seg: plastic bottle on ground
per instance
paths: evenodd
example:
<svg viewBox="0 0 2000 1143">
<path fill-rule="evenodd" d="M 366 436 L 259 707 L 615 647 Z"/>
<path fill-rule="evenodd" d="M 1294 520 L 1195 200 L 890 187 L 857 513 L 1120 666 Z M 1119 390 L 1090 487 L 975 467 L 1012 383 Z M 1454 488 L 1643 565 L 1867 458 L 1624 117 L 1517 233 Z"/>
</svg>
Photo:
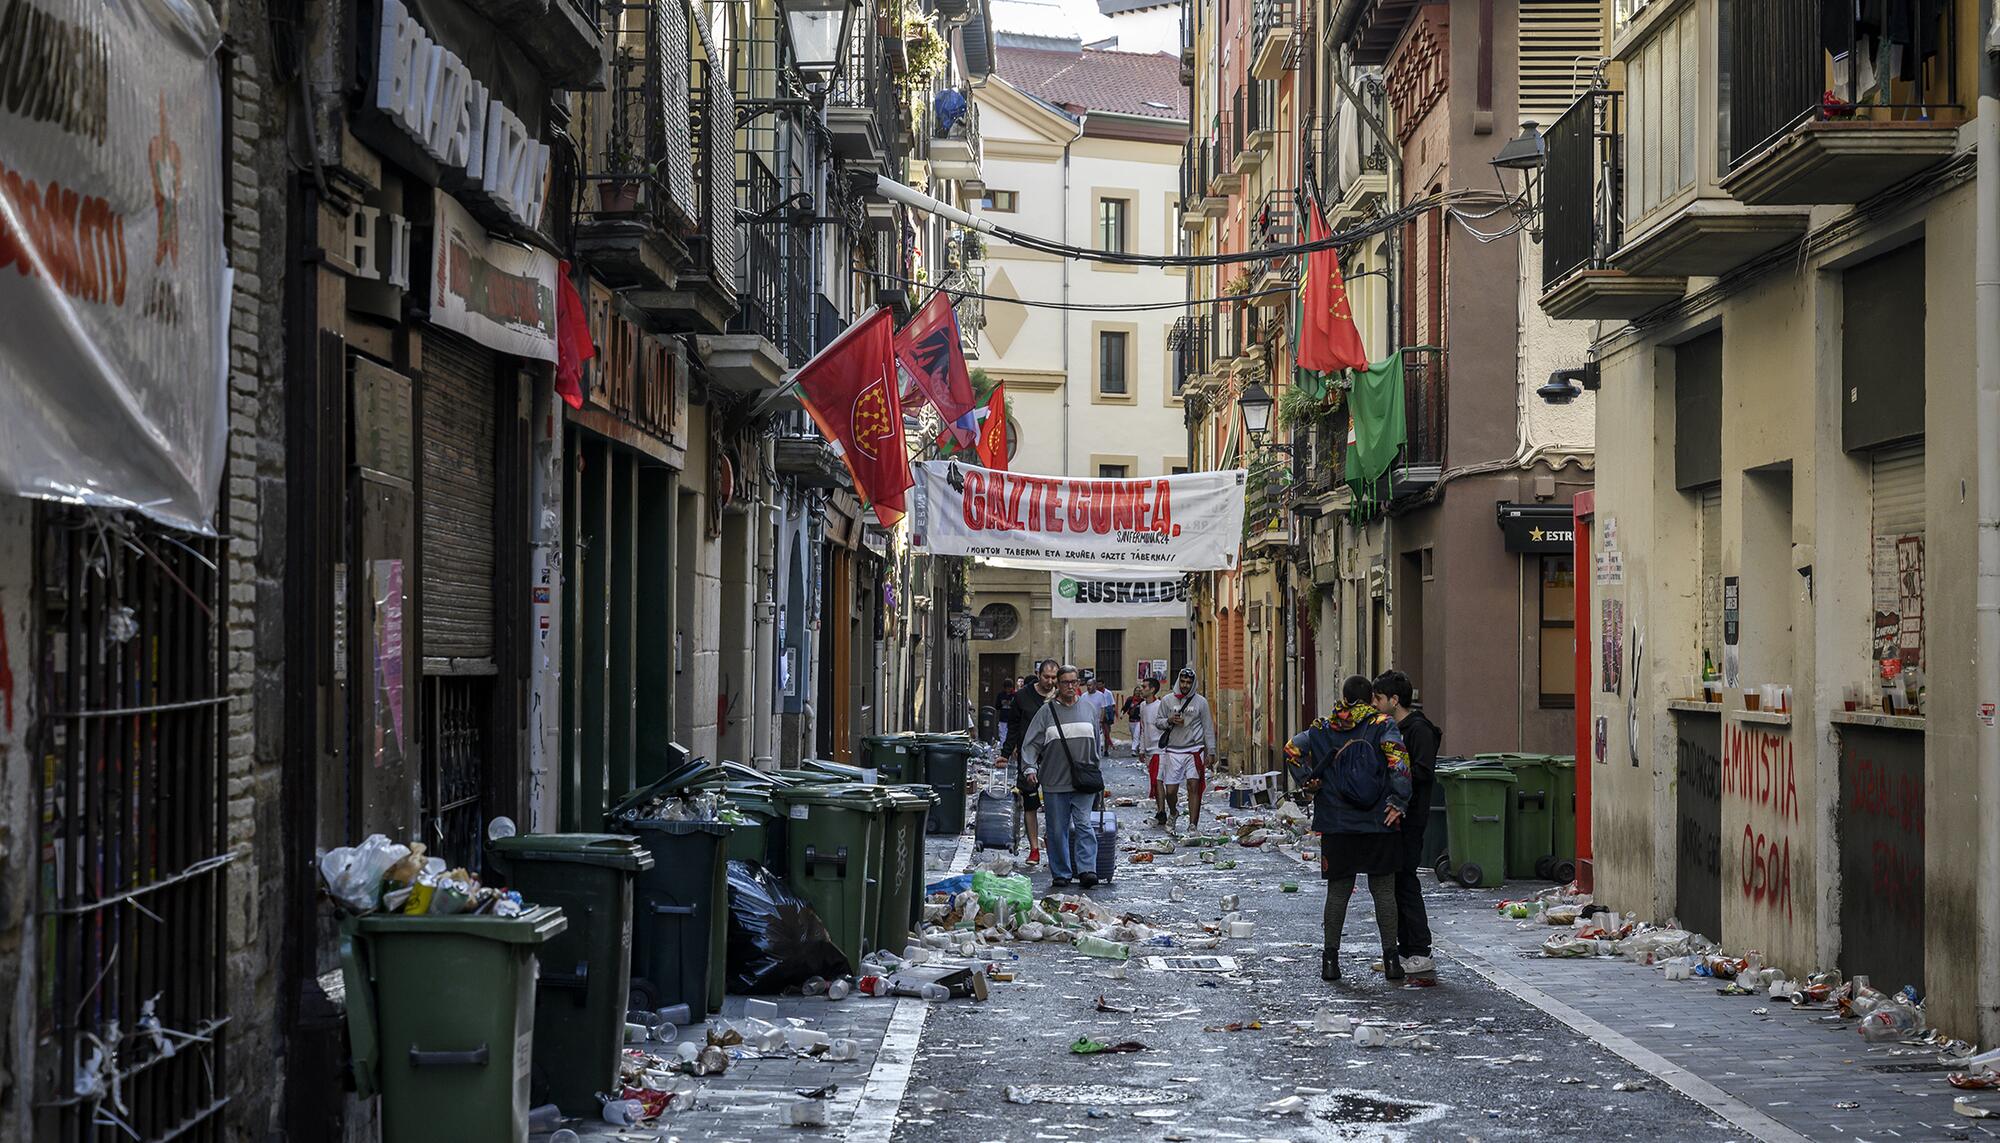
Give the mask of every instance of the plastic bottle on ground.
<svg viewBox="0 0 2000 1143">
<path fill-rule="evenodd" d="M 1077 938 L 1076 949 L 1086 955 L 1107 959 L 1126 960 L 1131 954 L 1128 946 L 1118 942 L 1110 941 L 1092 934 L 1087 934 Z"/>
<path fill-rule="evenodd" d="M 891 987 L 887 979 L 879 975 L 872 974 L 863 977 L 856 983 L 860 992 L 871 997 L 880 997 L 890 995 Z"/>
<path fill-rule="evenodd" d="M 941 984 L 933 983 L 925 983 L 919 990 L 920 998 L 928 1002 L 937 1002 L 946 1000 L 950 998 L 950 990 Z"/>
<path fill-rule="evenodd" d="M 615 1099 L 604 1101 L 602 1116 L 604 1121 L 616 1126 L 636 1126 L 644 1114 L 644 1105 L 638 1100 Z"/>
<path fill-rule="evenodd" d="M 830 1041 L 826 1056 L 828 1060 L 841 1062 L 858 1060 L 860 1052 L 860 1046 L 858 1041 L 850 1038 L 838 1038 Z"/>
<path fill-rule="evenodd" d="M 692 1022 L 693 1017 L 690 1008 L 686 1003 L 659 1008 L 655 1014 L 660 1021 L 677 1026 L 684 1026 Z"/>
<path fill-rule="evenodd" d="M 807 979 L 801 986 L 801 994 L 805 996 L 814 996 L 826 993 L 829 983 L 824 977 L 814 976 Z"/>
</svg>

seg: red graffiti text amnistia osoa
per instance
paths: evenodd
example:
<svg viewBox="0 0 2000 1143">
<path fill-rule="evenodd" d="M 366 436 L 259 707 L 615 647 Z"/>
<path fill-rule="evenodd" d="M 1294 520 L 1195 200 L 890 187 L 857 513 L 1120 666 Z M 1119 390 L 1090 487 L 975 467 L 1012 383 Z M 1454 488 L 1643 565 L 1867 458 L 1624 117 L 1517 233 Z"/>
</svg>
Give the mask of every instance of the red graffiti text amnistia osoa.
<svg viewBox="0 0 2000 1143">
<path fill-rule="evenodd" d="M 994 532 L 1094 533 L 1104 535 L 1125 531 L 1149 531 L 1176 537 L 1181 528 L 1172 521 L 1170 481 L 1163 479 L 1072 479 L 1020 474 L 966 471 L 963 499 L 964 522 L 970 530 Z"/>
<path fill-rule="evenodd" d="M 1722 784 L 1724 797 L 1773 812 L 1780 823 L 1799 821 L 1800 815 L 1793 750 L 1789 737 L 1756 727 L 1732 726 L 1725 730 Z M 1783 910 L 1788 921 L 1793 914 L 1792 858 L 1788 836 L 1782 833 L 1767 834 L 1746 822 L 1739 847 L 1740 888 L 1743 896 L 1757 906 Z"/>
</svg>

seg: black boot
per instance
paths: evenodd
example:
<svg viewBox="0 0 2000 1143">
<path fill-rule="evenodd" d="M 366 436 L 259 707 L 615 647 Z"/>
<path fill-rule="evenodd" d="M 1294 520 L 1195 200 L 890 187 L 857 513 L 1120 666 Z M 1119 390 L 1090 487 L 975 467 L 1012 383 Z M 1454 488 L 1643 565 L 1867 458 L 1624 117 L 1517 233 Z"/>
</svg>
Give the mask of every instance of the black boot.
<svg viewBox="0 0 2000 1143">
<path fill-rule="evenodd" d="M 1402 982 L 1405 978 L 1405 974 L 1400 958 L 1392 952 L 1385 954 L 1383 963 L 1385 979 L 1390 982 Z"/>
<path fill-rule="evenodd" d="M 1341 974 L 1338 959 L 1338 949 L 1323 951 L 1321 971 L 1322 980 L 1328 982 L 1338 982 L 1341 978 Z"/>
</svg>

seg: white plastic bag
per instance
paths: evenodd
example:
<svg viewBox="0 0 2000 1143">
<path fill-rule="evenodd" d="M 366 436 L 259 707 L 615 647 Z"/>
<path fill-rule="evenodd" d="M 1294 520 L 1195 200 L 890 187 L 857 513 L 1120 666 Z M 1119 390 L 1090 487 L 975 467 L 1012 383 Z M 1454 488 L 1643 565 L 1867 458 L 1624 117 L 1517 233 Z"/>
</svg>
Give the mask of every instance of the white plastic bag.
<svg viewBox="0 0 2000 1143">
<path fill-rule="evenodd" d="M 383 880 L 388 871 L 411 853 L 408 846 L 390 842 L 386 835 L 372 834 L 357 847 L 336 847 L 321 858 L 321 871 L 330 895 L 353 913 L 370 913 L 380 907 Z"/>
</svg>

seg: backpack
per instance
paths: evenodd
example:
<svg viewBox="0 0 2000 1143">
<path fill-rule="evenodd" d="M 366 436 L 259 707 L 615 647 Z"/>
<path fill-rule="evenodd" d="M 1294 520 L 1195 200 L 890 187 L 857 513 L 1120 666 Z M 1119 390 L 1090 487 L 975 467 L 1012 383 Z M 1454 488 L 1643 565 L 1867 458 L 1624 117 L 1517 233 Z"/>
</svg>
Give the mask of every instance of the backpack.
<svg viewBox="0 0 2000 1143">
<path fill-rule="evenodd" d="M 1388 792 L 1387 759 L 1374 740 L 1362 734 L 1357 734 L 1337 750 L 1327 767 L 1327 785 L 1338 800 L 1356 809 L 1369 810 L 1380 804 Z"/>
</svg>

